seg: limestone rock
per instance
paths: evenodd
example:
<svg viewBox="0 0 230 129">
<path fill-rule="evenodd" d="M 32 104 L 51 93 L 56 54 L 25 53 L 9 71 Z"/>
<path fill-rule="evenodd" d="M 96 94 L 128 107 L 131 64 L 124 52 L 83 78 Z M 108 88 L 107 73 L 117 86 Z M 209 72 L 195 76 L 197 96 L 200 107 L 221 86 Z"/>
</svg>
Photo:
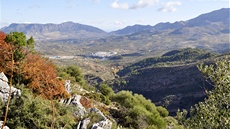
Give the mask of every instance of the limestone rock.
<svg viewBox="0 0 230 129">
<path fill-rule="evenodd" d="M 79 110 L 76 112 L 75 111 L 75 115 L 83 117 L 86 113 L 86 110 L 85 109 L 80 102 L 81 96 L 76 94 L 72 97 L 72 99 L 71 104 L 77 106 Z"/>
<path fill-rule="evenodd" d="M 8 79 L 3 72 L 1 73 L 0 74 L 0 97 L 2 100 L 2 101 L 6 102 L 8 98 L 9 94 L 10 86 L 8 84 Z M 17 97 L 21 96 L 21 90 L 17 89 L 13 87 L 11 87 L 11 97 Z"/>
<path fill-rule="evenodd" d="M 7 126 L 4 126 L 3 129 L 11 129 Z M 0 127 L 2 127 L 3 123 L 3 121 L 0 121 Z"/>
<path fill-rule="evenodd" d="M 112 127 L 112 122 L 110 120 L 106 119 L 101 121 L 100 121 L 97 123 L 93 124 L 92 128 L 90 129 L 111 129 Z"/>
<path fill-rule="evenodd" d="M 111 129 L 112 127 L 112 122 L 104 116 L 104 115 L 99 109 L 95 108 L 90 108 L 89 111 L 89 113 L 95 113 L 101 116 L 102 116 L 103 120 L 100 121 L 96 123 L 94 123 L 91 129 Z"/>
<path fill-rule="evenodd" d="M 90 119 L 88 118 L 87 118 L 82 121 L 80 121 L 77 127 L 77 129 L 87 129 L 88 124 L 90 123 Z"/>
<path fill-rule="evenodd" d="M 99 109 L 95 108 L 89 108 L 88 111 L 89 109 L 89 113 L 95 113 L 103 117 L 104 120 L 107 119 L 104 115 Z"/>
<path fill-rule="evenodd" d="M 78 110 L 74 112 L 74 115 L 78 117 L 83 117 L 87 113 L 85 109 L 80 102 L 80 100 L 82 96 L 80 95 L 74 94 L 76 95 L 74 95 L 70 98 L 67 100 L 62 99 L 64 100 L 60 100 L 60 104 L 61 103 L 67 106 L 70 105 L 72 105 L 78 108 Z"/>
<path fill-rule="evenodd" d="M 67 92 L 67 93 L 71 93 L 72 91 L 71 87 L 71 83 L 70 80 L 66 80 L 65 83 L 65 88 Z"/>
</svg>

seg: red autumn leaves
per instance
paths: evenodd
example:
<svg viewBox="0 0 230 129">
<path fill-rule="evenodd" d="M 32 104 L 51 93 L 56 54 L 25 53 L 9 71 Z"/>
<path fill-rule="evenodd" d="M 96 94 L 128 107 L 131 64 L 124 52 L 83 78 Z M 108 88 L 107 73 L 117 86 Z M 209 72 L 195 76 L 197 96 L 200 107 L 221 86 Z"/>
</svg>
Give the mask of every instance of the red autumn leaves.
<svg viewBox="0 0 230 129">
<path fill-rule="evenodd" d="M 16 51 L 17 47 L 14 47 L 14 45 L 10 43 L 7 43 L 3 40 L 6 38 L 6 34 L 4 32 L 0 32 L 0 72 L 4 72 L 5 74 L 9 74 L 9 70 L 10 66 L 14 64 L 14 75 L 15 73 L 18 77 L 19 74 L 22 78 L 20 83 L 25 83 L 28 88 L 32 90 L 32 92 L 44 98 L 44 99 L 48 99 L 50 100 L 63 98 L 69 97 L 69 95 L 66 91 L 64 85 L 64 83 L 57 78 L 56 70 L 54 66 L 49 60 L 45 59 L 38 54 L 34 54 L 30 53 L 29 54 L 25 54 L 25 58 L 22 60 L 15 62 L 12 64 L 11 60 L 12 54 L 13 56 L 12 52 Z M 23 50 L 22 48 L 22 52 L 23 54 Z"/>
</svg>

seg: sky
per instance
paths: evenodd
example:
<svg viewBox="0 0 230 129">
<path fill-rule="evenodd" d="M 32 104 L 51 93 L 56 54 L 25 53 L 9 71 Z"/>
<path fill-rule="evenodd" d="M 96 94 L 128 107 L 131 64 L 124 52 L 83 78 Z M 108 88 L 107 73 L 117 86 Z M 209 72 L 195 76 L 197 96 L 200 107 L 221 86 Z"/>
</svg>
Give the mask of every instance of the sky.
<svg viewBox="0 0 230 129">
<path fill-rule="evenodd" d="M 38 23 L 42 24 L 51 23 L 59 24 L 63 22 L 71 21 L 77 23 L 89 25 L 96 27 L 108 32 L 124 28 L 124 27 L 133 25 L 137 24 L 146 25 L 154 25 L 161 22 L 166 22 L 185 21 L 196 17 L 201 14 L 206 13 L 223 8 L 229 8 L 230 0 L 0 0 L 0 28 L 10 25 L 12 23 Z"/>
</svg>

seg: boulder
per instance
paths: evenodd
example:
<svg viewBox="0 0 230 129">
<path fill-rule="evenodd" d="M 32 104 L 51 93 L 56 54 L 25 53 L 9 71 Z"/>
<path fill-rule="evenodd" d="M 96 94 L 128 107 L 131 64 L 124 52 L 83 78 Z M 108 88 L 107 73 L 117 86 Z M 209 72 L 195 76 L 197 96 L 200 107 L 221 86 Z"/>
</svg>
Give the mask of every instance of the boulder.
<svg viewBox="0 0 230 129">
<path fill-rule="evenodd" d="M 2 127 L 3 123 L 3 121 L 0 121 L 0 129 Z M 11 129 L 7 126 L 4 126 L 3 129 Z"/>
<path fill-rule="evenodd" d="M 79 122 L 77 128 L 78 129 L 87 129 L 88 124 L 90 123 L 90 119 L 88 118 L 84 119 L 84 120 Z"/>
<path fill-rule="evenodd" d="M 2 100 L 2 101 L 6 102 L 8 98 L 10 89 L 10 86 L 8 84 L 8 79 L 3 72 L 1 73 L 0 74 L 0 97 Z M 11 97 L 20 97 L 21 95 L 21 90 L 17 89 L 18 88 L 11 87 Z"/>
<path fill-rule="evenodd" d="M 91 129 L 111 129 L 112 127 L 112 122 L 104 116 L 104 115 L 99 109 L 95 108 L 90 108 L 89 111 L 89 113 L 95 113 L 101 116 L 102 116 L 103 120 L 100 121 L 96 123 L 94 123 Z"/>
<path fill-rule="evenodd" d="M 110 120 L 106 119 L 101 121 L 100 121 L 97 123 L 93 124 L 92 128 L 90 129 L 111 129 L 112 127 L 112 122 Z"/>
<path fill-rule="evenodd" d="M 65 83 L 65 85 L 64 85 L 67 92 L 67 93 L 71 93 L 72 92 L 71 85 L 71 81 L 70 80 L 66 80 Z"/>
<path fill-rule="evenodd" d="M 74 94 L 76 95 L 72 96 L 71 100 L 71 104 L 76 106 L 79 110 L 73 113 L 77 116 L 81 116 L 82 117 L 86 114 L 86 110 L 85 109 L 80 102 L 80 100 L 82 96 L 80 95 Z"/>
<path fill-rule="evenodd" d="M 72 98 L 67 99 L 63 99 L 58 102 L 62 103 L 64 105 L 69 106 L 67 105 L 72 105 L 77 108 L 78 108 L 78 110 L 74 112 L 73 112 L 76 117 L 81 117 L 82 118 L 86 115 L 87 111 L 85 109 L 82 105 L 80 101 L 80 100 L 82 97 L 83 96 L 79 95 L 76 94 L 71 97 Z"/>
</svg>

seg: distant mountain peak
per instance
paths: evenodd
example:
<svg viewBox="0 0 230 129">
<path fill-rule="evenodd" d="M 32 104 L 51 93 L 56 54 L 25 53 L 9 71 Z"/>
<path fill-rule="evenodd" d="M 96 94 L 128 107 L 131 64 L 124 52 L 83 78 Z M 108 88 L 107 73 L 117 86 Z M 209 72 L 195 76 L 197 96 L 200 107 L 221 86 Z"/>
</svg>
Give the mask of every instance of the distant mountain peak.
<svg viewBox="0 0 230 129">
<path fill-rule="evenodd" d="M 229 20 L 230 16 L 229 11 L 230 13 L 230 8 L 221 8 L 223 9 L 216 10 L 208 13 L 202 14 L 192 19 L 185 21 L 177 21 L 173 23 L 167 22 L 163 23 L 159 23 L 154 26 L 146 25 L 140 25 L 136 24 L 132 26 L 128 26 L 122 29 L 115 31 L 111 32 L 112 34 L 123 35 L 127 35 L 131 34 L 138 33 L 144 30 L 153 30 L 157 31 L 171 29 L 179 29 L 185 27 L 197 27 L 210 25 L 213 23 L 218 22 L 224 25 L 225 26 L 229 26 Z"/>
<path fill-rule="evenodd" d="M 144 25 L 136 24 L 132 26 L 128 26 L 123 29 L 122 29 L 115 31 L 111 32 L 111 34 L 120 35 L 127 35 L 140 32 L 142 31 L 149 30 L 153 27 L 149 25 Z"/>
<path fill-rule="evenodd" d="M 11 24 L 7 27 L 2 28 L 1 30 L 7 33 L 14 31 L 24 32 L 27 35 L 33 35 L 35 38 L 40 39 L 44 39 L 42 38 L 49 39 L 56 39 L 57 37 L 61 39 L 64 38 L 85 38 L 96 37 L 100 37 L 107 34 L 106 32 L 98 28 L 91 26 L 77 23 L 71 22 L 73 21 L 69 21 L 67 22 L 66 22 L 58 24 L 49 23 L 45 24 L 37 24 L 13 23 Z"/>
</svg>

